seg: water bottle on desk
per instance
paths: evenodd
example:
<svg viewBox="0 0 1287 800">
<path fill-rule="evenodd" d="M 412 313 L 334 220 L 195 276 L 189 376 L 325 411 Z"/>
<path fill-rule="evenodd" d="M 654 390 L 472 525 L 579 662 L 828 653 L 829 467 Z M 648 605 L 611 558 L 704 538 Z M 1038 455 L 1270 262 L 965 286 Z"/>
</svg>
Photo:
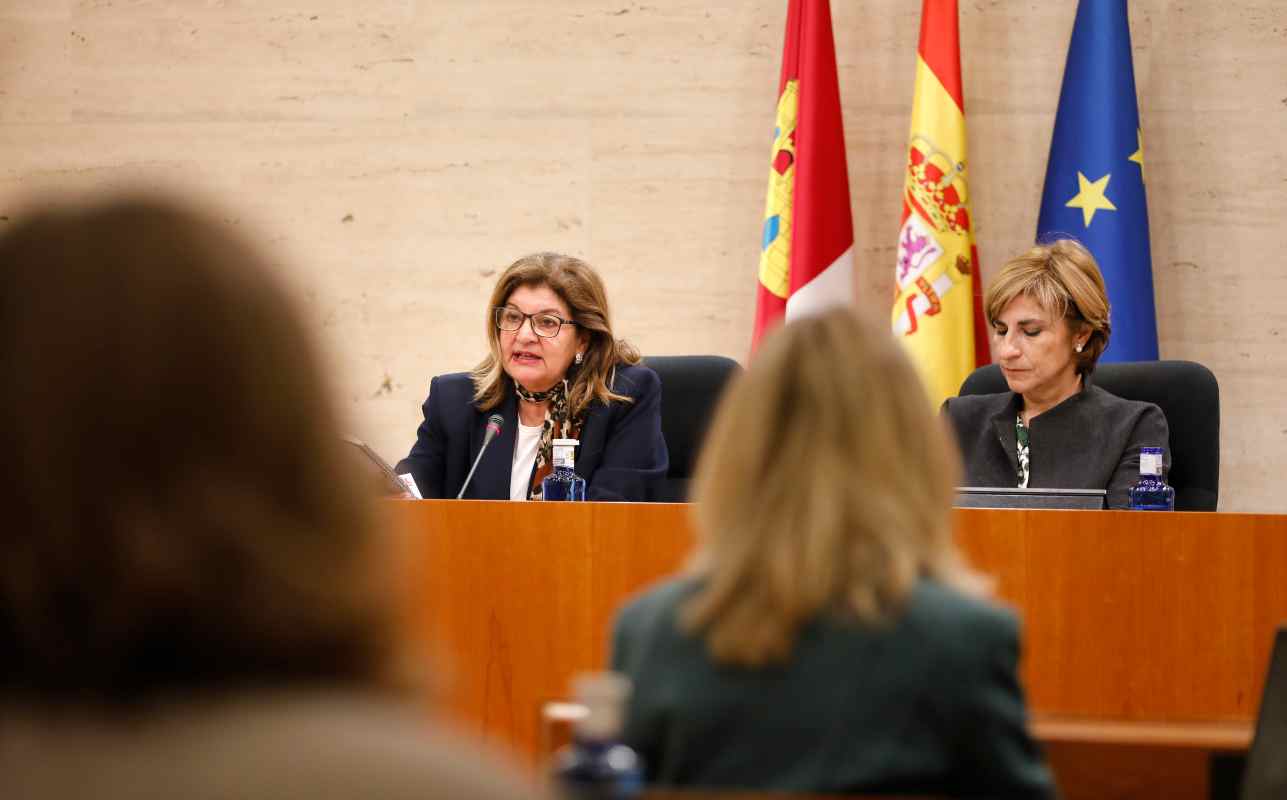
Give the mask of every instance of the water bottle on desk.
<svg viewBox="0 0 1287 800">
<path fill-rule="evenodd" d="M 1128 507 L 1133 510 L 1161 510 L 1170 511 L 1174 510 L 1174 489 L 1166 483 L 1162 477 L 1163 465 L 1163 449 L 1159 447 L 1142 447 L 1140 455 L 1140 478 L 1128 491 Z"/>
<path fill-rule="evenodd" d="M 555 759 L 554 778 L 566 796 L 578 800 L 626 800 L 639 797 L 643 788 L 642 765 L 637 753 L 620 741 L 625 707 L 631 688 L 629 679 L 617 673 L 601 672 L 580 675 L 574 682 L 575 699 L 586 709 L 586 714 L 575 722 L 573 743 L 559 751 Z"/>
<path fill-rule="evenodd" d="M 554 439 L 552 443 L 552 457 L 553 471 L 542 480 L 542 499 L 550 501 L 586 500 L 586 480 L 575 473 L 575 449 L 579 442 L 575 439 Z"/>
</svg>

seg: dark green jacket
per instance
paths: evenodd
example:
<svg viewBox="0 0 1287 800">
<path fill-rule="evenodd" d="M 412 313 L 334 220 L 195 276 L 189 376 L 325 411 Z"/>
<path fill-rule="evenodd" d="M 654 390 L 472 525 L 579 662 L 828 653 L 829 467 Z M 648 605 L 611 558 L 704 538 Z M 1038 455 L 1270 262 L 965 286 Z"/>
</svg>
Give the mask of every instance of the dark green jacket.
<svg viewBox="0 0 1287 800">
<path fill-rule="evenodd" d="M 676 623 L 679 606 L 699 585 L 690 579 L 665 582 L 630 603 L 618 616 L 613 635 L 612 666 L 634 681 L 624 739 L 644 756 L 649 782 L 669 786 L 704 786 L 821 793 L 928 793 L 960 796 L 1042 798 L 1053 796 L 1052 782 L 1037 746 L 1027 733 L 1025 704 L 1017 676 L 1018 624 L 1012 613 L 925 580 L 915 589 L 898 621 L 878 629 L 834 620 L 820 620 L 803 630 L 788 664 L 768 669 L 729 668 L 712 663 L 701 639 L 681 633 Z"/>
</svg>

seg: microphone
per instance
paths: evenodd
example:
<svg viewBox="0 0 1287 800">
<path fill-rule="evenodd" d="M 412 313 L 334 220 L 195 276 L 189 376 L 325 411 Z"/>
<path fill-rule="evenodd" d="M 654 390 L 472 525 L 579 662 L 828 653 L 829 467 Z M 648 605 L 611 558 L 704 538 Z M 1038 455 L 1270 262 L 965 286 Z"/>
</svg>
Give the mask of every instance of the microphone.
<svg viewBox="0 0 1287 800">
<path fill-rule="evenodd" d="M 461 500 L 469 485 L 480 461 L 489 444 L 500 434 L 503 423 L 503 417 L 498 414 L 493 414 L 488 418 L 483 441 L 478 454 L 456 498 Z"/>
</svg>

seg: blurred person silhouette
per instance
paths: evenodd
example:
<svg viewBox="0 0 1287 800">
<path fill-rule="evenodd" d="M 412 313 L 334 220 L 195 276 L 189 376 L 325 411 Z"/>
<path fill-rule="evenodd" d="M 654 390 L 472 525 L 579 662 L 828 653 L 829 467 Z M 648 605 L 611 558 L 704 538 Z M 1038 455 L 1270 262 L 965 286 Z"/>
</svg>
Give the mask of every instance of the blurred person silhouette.
<svg viewBox="0 0 1287 800">
<path fill-rule="evenodd" d="M 37 206 L 18 214 L 0 238 L 0 363 L 10 382 L 0 397 L 0 506 L 7 518 L 0 531 L 0 780 L 6 800 L 57 798 L 353 798 L 511 797 L 532 794 L 524 782 L 426 719 L 399 673 L 406 649 L 397 632 L 392 556 L 373 520 L 368 488 L 337 430 L 337 413 L 316 346 L 287 292 L 255 248 L 204 212 L 162 198 L 124 197 L 81 207 Z"/>
<path fill-rule="evenodd" d="M 1052 779 L 1027 729 L 1027 711 L 1018 677 L 1019 627 L 1014 615 L 984 599 L 985 583 L 965 565 L 953 542 L 951 506 L 960 465 L 944 422 L 934 414 L 916 373 L 885 326 L 865 321 L 846 308 L 787 324 L 764 344 L 747 372 L 736 378 L 720 405 L 698 464 L 693 511 L 698 543 L 687 573 L 645 592 L 619 612 L 613 635 L 612 666 L 633 680 L 623 739 L 643 756 L 650 784 L 832 794 L 877 793 L 1043 798 L 1053 795 Z"/>
</svg>

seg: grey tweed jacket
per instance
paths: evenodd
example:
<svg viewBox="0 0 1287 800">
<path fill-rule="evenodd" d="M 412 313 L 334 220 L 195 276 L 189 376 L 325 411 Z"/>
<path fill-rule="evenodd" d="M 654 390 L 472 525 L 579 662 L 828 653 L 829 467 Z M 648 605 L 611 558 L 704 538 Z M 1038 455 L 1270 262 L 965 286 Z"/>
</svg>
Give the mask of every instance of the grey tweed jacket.
<svg viewBox="0 0 1287 800">
<path fill-rule="evenodd" d="M 1088 378 L 1082 391 L 1029 421 L 1029 487 L 1106 489 L 1108 508 L 1126 508 L 1128 489 L 1138 480 L 1140 447 L 1151 446 L 1164 447 L 1164 475 L 1170 470 L 1169 430 L 1164 414 L 1155 404 L 1123 399 L 1091 384 Z M 1017 486 L 1017 465 L 1015 419 L 1021 407 L 1021 396 L 1011 392 L 950 398 L 942 405 L 942 413 L 951 420 L 957 435 L 965 467 L 964 486 Z"/>
</svg>

